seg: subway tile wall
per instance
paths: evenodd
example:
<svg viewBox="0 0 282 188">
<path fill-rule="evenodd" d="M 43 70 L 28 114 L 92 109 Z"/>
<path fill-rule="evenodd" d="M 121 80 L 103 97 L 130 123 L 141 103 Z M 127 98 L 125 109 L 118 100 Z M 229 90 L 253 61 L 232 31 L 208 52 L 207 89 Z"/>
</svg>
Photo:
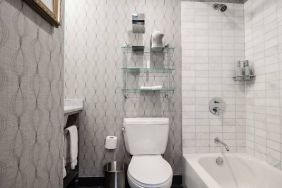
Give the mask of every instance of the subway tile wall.
<svg viewBox="0 0 282 188">
<path fill-rule="evenodd" d="M 246 58 L 250 60 L 254 67 L 257 75 L 255 82 L 246 84 L 246 136 L 247 152 L 257 157 L 266 161 L 277 168 L 281 168 L 281 148 L 282 140 L 281 118 L 282 94 L 281 90 L 282 82 L 281 83 L 282 76 L 281 72 L 282 68 L 282 4 L 281 0 L 250 0 L 245 3 L 245 10 Z"/>
<path fill-rule="evenodd" d="M 219 152 L 222 148 L 215 145 L 213 140 L 216 136 L 222 139 L 231 146 L 231 152 L 241 152 L 245 151 L 245 138 L 246 134 L 245 121 L 245 89 L 244 84 L 233 81 L 234 67 L 236 62 L 245 57 L 244 36 L 244 4 L 232 4 L 228 3 L 228 11 L 223 13 L 212 9 L 212 2 L 196 2 L 182 1 L 181 5 L 182 43 L 182 115 L 183 153 Z M 220 97 L 225 101 L 226 105 L 225 113 L 221 116 L 215 116 L 210 113 L 208 106 L 209 100 L 214 97 Z"/>
</svg>

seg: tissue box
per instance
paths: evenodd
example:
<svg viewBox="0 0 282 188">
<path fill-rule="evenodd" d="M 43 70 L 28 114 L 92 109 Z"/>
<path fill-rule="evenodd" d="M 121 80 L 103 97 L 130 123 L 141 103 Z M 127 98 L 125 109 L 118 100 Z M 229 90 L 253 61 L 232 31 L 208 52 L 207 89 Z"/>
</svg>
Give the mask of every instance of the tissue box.
<svg viewBox="0 0 282 188">
<path fill-rule="evenodd" d="M 143 13 L 134 13 L 136 14 L 132 14 L 132 32 L 135 33 L 145 33 L 145 14 Z"/>
</svg>

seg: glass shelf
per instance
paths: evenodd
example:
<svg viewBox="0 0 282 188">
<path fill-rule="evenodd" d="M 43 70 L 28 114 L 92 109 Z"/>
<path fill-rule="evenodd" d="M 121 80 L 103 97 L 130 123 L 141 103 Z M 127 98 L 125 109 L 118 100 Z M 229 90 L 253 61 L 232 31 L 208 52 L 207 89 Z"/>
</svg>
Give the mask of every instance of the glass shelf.
<svg viewBox="0 0 282 188">
<path fill-rule="evenodd" d="M 124 92 L 129 93 L 134 93 L 149 92 L 157 92 L 164 93 L 173 92 L 174 90 L 174 88 L 170 88 L 154 89 L 146 89 L 137 88 L 133 89 L 123 89 Z"/>
<path fill-rule="evenodd" d="M 127 72 L 132 73 L 141 73 L 139 72 L 144 73 L 169 73 L 175 70 L 174 68 L 150 68 L 134 67 L 123 67 L 122 69 Z"/>
<path fill-rule="evenodd" d="M 250 75 L 249 77 L 251 78 L 247 79 L 246 80 L 246 76 L 233 76 L 233 79 L 236 81 L 253 81 L 256 77 L 256 75 Z"/>
<path fill-rule="evenodd" d="M 135 47 L 129 46 L 122 46 L 122 50 L 123 48 L 124 52 L 131 53 L 170 53 L 174 52 L 174 49 L 176 48 L 171 47 L 157 48 L 151 49 L 153 48 L 148 48 L 141 46 L 133 46 Z"/>
</svg>

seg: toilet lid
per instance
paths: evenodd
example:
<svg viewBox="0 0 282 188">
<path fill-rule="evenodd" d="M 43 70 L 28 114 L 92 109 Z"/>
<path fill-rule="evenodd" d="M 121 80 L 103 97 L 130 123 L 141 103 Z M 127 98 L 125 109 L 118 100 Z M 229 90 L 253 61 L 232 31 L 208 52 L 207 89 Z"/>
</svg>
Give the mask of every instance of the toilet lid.
<svg viewBox="0 0 282 188">
<path fill-rule="evenodd" d="M 137 181 L 143 184 L 147 184 L 152 185 L 161 184 L 167 181 L 172 175 L 173 174 L 172 169 L 168 162 L 163 159 L 162 156 L 158 155 L 148 155 L 144 156 L 133 156 L 129 165 L 128 170 L 129 175 Z"/>
</svg>

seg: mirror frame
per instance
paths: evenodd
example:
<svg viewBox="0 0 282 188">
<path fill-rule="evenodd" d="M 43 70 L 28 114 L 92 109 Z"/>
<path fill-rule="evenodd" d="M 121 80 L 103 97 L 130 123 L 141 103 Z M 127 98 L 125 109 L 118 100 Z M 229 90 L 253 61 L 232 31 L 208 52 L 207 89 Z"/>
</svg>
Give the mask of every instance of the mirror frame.
<svg viewBox="0 0 282 188">
<path fill-rule="evenodd" d="M 53 26 L 57 27 L 60 25 L 61 13 L 61 0 L 53 0 L 53 10 L 50 10 L 45 4 L 43 0 L 23 0 L 31 7 L 47 21 Z"/>
</svg>

